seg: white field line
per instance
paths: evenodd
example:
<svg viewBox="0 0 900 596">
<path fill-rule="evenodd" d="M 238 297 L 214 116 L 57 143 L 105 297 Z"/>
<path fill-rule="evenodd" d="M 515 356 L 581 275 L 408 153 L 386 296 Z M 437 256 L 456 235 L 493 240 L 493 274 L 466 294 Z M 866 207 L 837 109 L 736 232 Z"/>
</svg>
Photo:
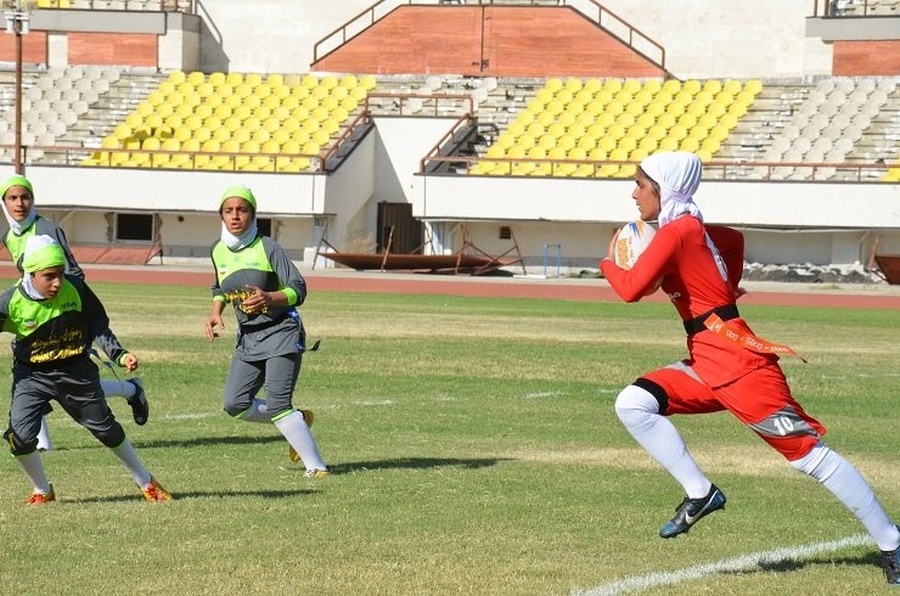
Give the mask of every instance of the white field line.
<svg viewBox="0 0 900 596">
<path fill-rule="evenodd" d="M 744 555 L 711 563 L 693 566 L 678 570 L 666 572 L 654 572 L 646 575 L 632 577 L 588 589 L 572 591 L 572 595 L 587 596 L 606 596 L 639 591 L 660 586 L 673 585 L 717 574 L 749 570 L 762 566 L 766 566 L 786 561 L 802 559 L 820 554 L 842 550 L 848 548 L 873 544 L 872 539 L 866 534 L 858 534 L 835 541 L 811 544 L 803 546 L 781 548 Z"/>
</svg>

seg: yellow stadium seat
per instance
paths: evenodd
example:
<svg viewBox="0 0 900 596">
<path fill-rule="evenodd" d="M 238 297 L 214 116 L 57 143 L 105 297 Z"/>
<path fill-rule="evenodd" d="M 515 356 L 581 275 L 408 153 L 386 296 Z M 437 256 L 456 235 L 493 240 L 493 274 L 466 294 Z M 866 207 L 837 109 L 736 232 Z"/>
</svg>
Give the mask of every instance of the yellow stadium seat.
<svg viewBox="0 0 900 596">
<path fill-rule="evenodd" d="M 313 141 L 322 146 L 327 145 L 330 140 L 330 134 L 325 130 L 321 129 L 314 132 L 311 137 Z"/>
<path fill-rule="evenodd" d="M 569 89 L 563 88 L 555 94 L 555 99 L 560 100 L 563 104 L 567 105 L 573 101 L 574 95 Z"/>
<path fill-rule="evenodd" d="M 565 134 L 559 138 L 557 142 L 557 146 L 567 152 L 576 147 L 577 145 L 577 138 L 569 134 Z"/>
<path fill-rule="evenodd" d="M 198 117 L 202 120 L 204 120 L 212 115 L 213 109 L 207 104 L 203 104 L 195 107 L 193 114 Z"/>
<path fill-rule="evenodd" d="M 594 136 L 585 135 L 578 138 L 578 147 L 587 151 L 592 151 L 596 146 L 597 140 Z"/>
<path fill-rule="evenodd" d="M 632 136 L 626 136 L 621 138 L 618 142 L 617 149 L 620 149 L 629 152 L 633 150 L 637 147 L 637 138 Z"/>
<path fill-rule="evenodd" d="M 180 71 L 174 71 L 169 74 L 167 81 L 175 85 L 178 85 L 185 82 L 187 78 L 186 72 Z"/>
<path fill-rule="evenodd" d="M 654 97 L 653 93 L 644 89 L 643 89 L 634 95 L 634 101 L 644 107 L 649 105 Z"/>
<path fill-rule="evenodd" d="M 580 79 L 576 78 L 568 78 L 565 83 L 565 88 L 573 94 L 579 92 L 583 87 L 583 83 Z"/>
<path fill-rule="evenodd" d="M 679 148 L 679 141 L 672 137 L 668 137 L 659 141 L 658 149 L 662 151 L 677 151 Z"/>
<path fill-rule="evenodd" d="M 643 90 L 648 92 L 654 95 L 658 94 L 662 89 L 663 85 L 663 81 L 660 79 L 650 79 L 645 81 L 643 85 Z"/>
<path fill-rule="evenodd" d="M 686 112 L 685 104 L 681 103 L 677 101 L 673 100 L 672 102 L 666 105 L 666 113 L 671 115 L 677 118 Z"/>
<path fill-rule="evenodd" d="M 548 150 L 556 146 L 557 138 L 550 134 L 544 134 L 537 138 L 537 145 L 543 148 Z"/>
<path fill-rule="evenodd" d="M 698 80 L 694 79 L 691 79 L 684 82 L 682 86 L 682 90 L 688 93 L 693 96 L 700 92 L 703 88 L 703 84 Z"/>
<path fill-rule="evenodd" d="M 155 137 L 146 137 L 141 143 L 141 148 L 148 151 L 160 149 L 161 144 L 159 139 Z"/>
<path fill-rule="evenodd" d="M 680 141 L 688 136 L 688 127 L 678 124 L 671 128 L 668 132 L 668 136 L 676 141 L 680 142 Z"/>
<path fill-rule="evenodd" d="M 730 105 L 728 109 L 726 116 L 731 116 L 737 119 L 741 118 L 746 115 L 748 110 L 746 105 L 741 103 L 735 102 Z"/>
<path fill-rule="evenodd" d="M 231 131 L 224 127 L 218 127 L 220 128 L 211 129 L 213 132 L 213 139 L 220 143 L 224 143 L 232 138 Z"/>
<path fill-rule="evenodd" d="M 667 130 L 673 126 L 677 123 L 677 118 L 672 114 L 668 113 L 664 113 L 659 115 L 655 123 Z"/>
<path fill-rule="evenodd" d="M 596 95 L 599 91 L 603 89 L 603 82 L 601 79 L 593 78 L 585 81 L 584 84 L 583 89 L 589 92 L 593 95 Z"/>
<path fill-rule="evenodd" d="M 720 125 L 723 126 L 730 131 L 732 129 L 736 126 L 740 117 L 739 115 L 729 112 L 721 116 L 719 120 Z"/>
<path fill-rule="evenodd" d="M 709 129 L 699 123 L 689 130 L 688 138 L 693 138 L 701 141 L 706 138 L 709 134 Z"/>
<path fill-rule="evenodd" d="M 637 79 L 628 79 L 623 83 L 622 90 L 628 93 L 633 96 L 640 91 L 642 86 L 641 82 Z"/>
<path fill-rule="evenodd" d="M 748 80 L 745 84 L 744 90 L 750 92 L 754 97 L 762 91 L 763 85 L 762 81 L 757 79 Z"/>
<path fill-rule="evenodd" d="M 678 118 L 678 125 L 682 126 L 689 129 L 696 125 L 697 121 L 697 116 L 691 112 L 687 112 Z"/>
<path fill-rule="evenodd" d="M 536 141 L 535 137 L 530 134 L 526 132 L 517 137 L 516 144 L 526 150 L 530 150 L 532 147 L 536 145 Z"/>
<path fill-rule="evenodd" d="M 605 136 L 598 139 L 598 143 L 597 147 L 607 153 L 609 153 L 615 149 L 617 145 L 617 139 L 613 138 L 610 136 Z"/>
<path fill-rule="evenodd" d="M 706 113 L 697 118 L 697 124 L 704 127 L 708 130 L 717 125 L 718 120 L 713 114 Z"/>
<path fill-rule="evenodd" d="M 710 136 L 702 140 L 701 144 L 701 148 L 708 151 L 711 154 L 718 152 L 721 146 L 720 141 L 715 138 Z"/>
<path fill-rule="evenodd" d="M 374 75 L 365 75 L 359 79 L 358 86 L 359 87 L 367 91 L 373 90 L 377 85 L 376 79 Z"/>
<path fill-rule="evenodd" d="M 186 126 L 182 126 L 173 130 L 173 138 L 182 143 L 184 143 L 190 139 L 191 139 L 193 132 L 191 129 Z"/>
<path fill-rule="evenodd" d="M 699 148 L 699 143 L 698 139 L 690 136 L 688 136 L 681 141 L 680 146 L 681 151 L 696 152 Z"/>
<path fill-rule="evenodd" d="M 533 137 L 538 138 L 546 132 L 546 127 L 542 123 L 538 122 L 533 122 L 526 127 L 525 132 Z"/>
<path fill-rule="evenodd" d="M 198 71 L 194 71 L 187 74 L 186 78 L 186 82 L 196 87 L 205 82 L 205 74 Z"/>
<path fill-rule="evenodd" d="M 608 152 L 602 148 L 596 147 L 590 151 L 588 155 L 589 159 L 596 161 L 605 161 L 608 157 Z"/>
<path fill-rule="evenodd" d="M 554 94 L 563 88 L 564 84 L 562 80 L 558 78 L 549 78 L 546 82 L 544 87 L 550 91 Z"/>
<path fill-rule="evenodd" d="M 589 112 L 584 111 L 577 116 L 576 123 L 586 128 L 590 126 L 595 123 L 596 119 L 595 115 Z"/>
<path fill-rule="evenodd" d="M 558 122 L 554 122 L 547 128 L 547 132 L 553 136 L 558 138 L 565 134 L 566 128 L 562 123 Z"/>
<path fill-rule="evenodd" d="M 658 140 L 648 136 L 649 137 L 643 137 L 638 144 L 638 148 L 647 152 L 651 153 L 656 150 L 659 145 Z"/>
<path fill-rule="evenodd" d="M 212 131 L 204 126 L 202 126 L 197 129 L 193 131 L 192 139 L 194 139 L 202 143 L 212 138 Z"/>
<path fill-rule="evenodd" d="M 719 118 L 727 112 L 727 108 L 726 105 L 715 100 L 715 101 L 707 106 L 707 115 L 711 116 L 717 119 Z"/>
<path fill-rule="evenodd" d="M 709 129 L 709 136 L 715 139 L 721 143 L 723 141 L 728 138 L 728 134 L 729 132 L 728 127 L 722 125 L 722 124 L 718 124 Z"/>
</svg>

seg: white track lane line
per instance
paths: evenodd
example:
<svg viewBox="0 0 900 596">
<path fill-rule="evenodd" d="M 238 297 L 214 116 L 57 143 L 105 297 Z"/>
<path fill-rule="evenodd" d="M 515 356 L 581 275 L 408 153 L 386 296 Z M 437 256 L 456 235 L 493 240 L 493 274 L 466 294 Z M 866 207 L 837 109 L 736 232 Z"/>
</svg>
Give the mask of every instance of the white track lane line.
<svg viewBox="0 0 900 596">
<path fill-rule="evenodd" d="M 659 586 L 673 585 L 722 573 L 750 570 L 765 565 L 770 565 L 791 560 L 803 559 L 819 554 L 832 552 L 854 547 L 872 545 L 874 541 L 866 534 L 858 534 L 834 541 L 794 547 L 788 547 L 748 554 L 712 563 L 694 566 L 670 572 L 656 572 L 641 576 L 637 576 L 582 590 L 574 590 L 571 594 L 581 596 L 605 596 L 640 591 Z"/>
</svg>

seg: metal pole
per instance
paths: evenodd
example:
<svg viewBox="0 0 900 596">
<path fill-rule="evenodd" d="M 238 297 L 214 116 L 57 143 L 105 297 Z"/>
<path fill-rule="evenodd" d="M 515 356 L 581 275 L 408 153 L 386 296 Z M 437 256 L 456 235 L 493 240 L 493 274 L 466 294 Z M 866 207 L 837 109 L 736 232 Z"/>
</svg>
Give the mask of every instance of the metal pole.
<svg viewBox="0 0 900 596">
<path fill-rule="evenodd" d="M 22 17 L 21 13 L 17 10 L 14 17 L 14 26 L 16 42 L 15 97 L 15 124 L 14 157 L 14 169 L 16 174 L 23 174 L 22 161 L 22 76 L 23 50 L 23 45 L 21 29 Z"/>
</svg>

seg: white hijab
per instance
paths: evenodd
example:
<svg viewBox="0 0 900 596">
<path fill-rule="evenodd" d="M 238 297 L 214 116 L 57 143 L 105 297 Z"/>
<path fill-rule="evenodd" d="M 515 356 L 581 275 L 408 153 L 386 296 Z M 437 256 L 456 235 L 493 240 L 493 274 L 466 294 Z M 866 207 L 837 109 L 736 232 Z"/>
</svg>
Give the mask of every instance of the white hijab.
<svg viewBox="0 0 900 596">
<path fill-rule="evenodd" d="M 28 214 L 25 219 L 21 222 L 16 221 L 10 214 L 7 208 L 4 200 L 0 197 L 0 206 L 11 230 L 15 235 L 20 236 L 26 231 L 28 230 L 33 223 L 37 215 L 32 196 L 32 204 Z"/>
<path fill-rule="evenodd" d="M 222 224 L 220 240 L 232 251 L 237 252 L 250 245 L 256 237 L 258 229 L 255 215 L 253 220 L 244 233 L 239 236 L 236 236 L 229 232 L 224 222 Z"/>
<path fill-rule="evenodd" d="M 641 162 L 640 166 L 644 173 L 660 186 L 660 210 L 658 221 L 660 228 L 683 215 L 693 216 L 702 222 L 703 217 L 693 198 L 699 186 L 702 175 L 702 165 L 700 159 L 695 154 L 687 152 L 660 152 L 652 155 Z M 728 280 L 727 269 L 717 248 L 708 235 L 705 234 L 706 243 L 710 250 L 723 280 Z"/>
</svg>

